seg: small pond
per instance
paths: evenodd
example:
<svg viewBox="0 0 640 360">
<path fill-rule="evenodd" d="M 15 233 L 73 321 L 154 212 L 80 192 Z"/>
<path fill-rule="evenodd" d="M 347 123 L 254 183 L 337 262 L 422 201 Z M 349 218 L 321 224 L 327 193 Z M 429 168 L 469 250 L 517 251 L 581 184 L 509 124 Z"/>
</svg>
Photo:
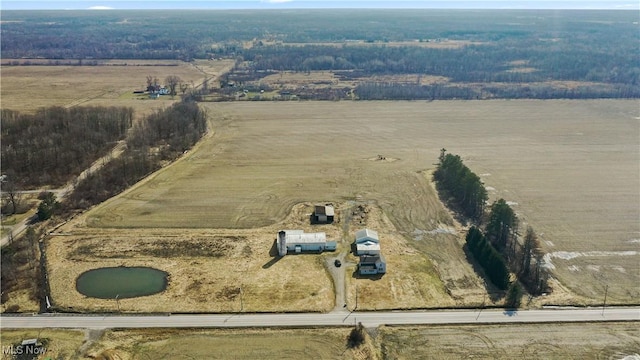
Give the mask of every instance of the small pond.
<svg viewBox="0 0 640 360">
<path fill-rule="evenodd" d="M 148 267 L 109 267 L 95 269 L 84 272 L 76 279 L 76 287 L 79 292 L 89 297 L 105 299 L 120 299 L 138 297 L 155 294 L 165 290 L 168 283 L 168 274 L 160 270 Z"/>
</svg>

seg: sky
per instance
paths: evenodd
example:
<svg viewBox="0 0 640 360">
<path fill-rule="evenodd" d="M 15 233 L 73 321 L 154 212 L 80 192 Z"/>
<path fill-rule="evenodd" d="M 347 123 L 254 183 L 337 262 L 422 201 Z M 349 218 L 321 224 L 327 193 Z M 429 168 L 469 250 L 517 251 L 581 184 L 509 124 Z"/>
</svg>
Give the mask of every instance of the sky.
<svg viewBox="0 0 640 360">
<path fill-rule="evenodd" d="M 89 10 L 130 9 L 296 9 L 325 8 L 424 8 L 479 9 L 617 9 L 640 10 L 640 4 L 639 0 L 448 0 L 303 0 L 166 0 L 19 0 L 0 0 L 0 10 L 78 10 L 85 9 Z"/>
</svg>

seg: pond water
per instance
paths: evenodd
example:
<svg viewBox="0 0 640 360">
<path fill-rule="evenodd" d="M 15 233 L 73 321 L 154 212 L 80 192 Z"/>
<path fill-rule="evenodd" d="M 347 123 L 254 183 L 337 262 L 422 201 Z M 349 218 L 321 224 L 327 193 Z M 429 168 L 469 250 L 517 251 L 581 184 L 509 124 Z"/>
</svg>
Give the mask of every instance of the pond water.
<svg viewBox="0 0 640 360">
<path fill-rule="evenodd" d="M 76 279 L 76 287 L 78 291 L 84 295 L 91 297 L 105 299 L 115 299 L 116 297 L 120 299 L 138 297 L 155 294 L 165 290 L 168 283 L 168 274 L 160 270 L 148 267 L 110 267 L 95 269 L 84 272 Z"/>
</svg>

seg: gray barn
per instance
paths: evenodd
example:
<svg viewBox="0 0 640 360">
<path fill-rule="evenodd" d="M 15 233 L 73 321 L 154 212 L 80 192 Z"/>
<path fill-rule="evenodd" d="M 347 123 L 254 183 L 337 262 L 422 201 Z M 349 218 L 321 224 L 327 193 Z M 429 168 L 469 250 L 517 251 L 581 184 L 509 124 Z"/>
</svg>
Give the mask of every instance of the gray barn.
<svg viewBox="0 0 640 360">
<path fill-rule="evenodd" d="M 337 246 L 336 241 L 327 241 L 325 232 L 313 233 L 306 233 L 302 230 L 282 230 L 278 232 L 277 242 L 278 252 L 280 256 L 283 256 L 292 253 L 314 252 L 319 253 L 325 251 L 335 251 Z"/>
</svg>

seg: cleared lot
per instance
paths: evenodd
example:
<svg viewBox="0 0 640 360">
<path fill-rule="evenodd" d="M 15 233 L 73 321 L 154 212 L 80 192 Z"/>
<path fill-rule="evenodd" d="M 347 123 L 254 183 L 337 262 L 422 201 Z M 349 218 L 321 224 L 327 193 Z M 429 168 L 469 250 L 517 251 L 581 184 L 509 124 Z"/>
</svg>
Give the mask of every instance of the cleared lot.
<svg viewBox="0 0 640 360">
<path fill-rule="evenodd" d="M 441 147 L 462 156 L 468 166 L 483 177 L 493 199 L 500 197 L 512 202 L 524 226 L 530 223 L 539 233 L 555 274 L 576 296 L 567 296 L 558 285 L 556 295 L 545 298 L 546 303 L 601 303 L 607 283 L 609 302 L 635 302 L 639 296 L 640 266 L 638 251 L 640 232 L 640 199 L 639 112 L 636 100 L 542 101 L 518 101 L 366 102 L 310 102 L 206 104 L 215 133 L 181 161 L 167 168 L 131 190 L 89 213 L 87 221 L 90 226 L 125 228 L 251 228 L 271 224 L 284 218 L 296 203 L 345 200 L 372 201 L 381 208 L 401 234 L 432 260 L 445 284 L 455 298 L 477 287 L 475 277 L 461 250 L 460 235 L 446 228 L 451 219 L 429 192 L 429 181 L 421 171 L 433 168 Z"/>
</svg>

